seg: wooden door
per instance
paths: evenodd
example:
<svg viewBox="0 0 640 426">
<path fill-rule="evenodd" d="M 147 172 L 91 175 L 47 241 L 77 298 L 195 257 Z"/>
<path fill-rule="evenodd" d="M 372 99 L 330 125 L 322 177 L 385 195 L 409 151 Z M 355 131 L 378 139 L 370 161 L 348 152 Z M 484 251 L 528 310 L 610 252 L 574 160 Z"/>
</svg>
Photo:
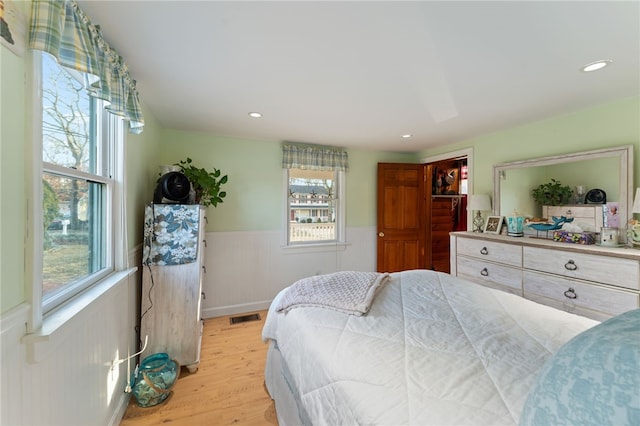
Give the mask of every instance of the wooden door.
<svg viewBox="0 0 640 426">
<path fill-rule="evenodd" d="M 413 269 L 423 269 L 425 265 L 426 215 L 426 194 L 425 190 L 426 166 L 421 164 L 378 163 L 377 211 L 377 271 L 382 272 L 394 272 Z"/>
</svg>

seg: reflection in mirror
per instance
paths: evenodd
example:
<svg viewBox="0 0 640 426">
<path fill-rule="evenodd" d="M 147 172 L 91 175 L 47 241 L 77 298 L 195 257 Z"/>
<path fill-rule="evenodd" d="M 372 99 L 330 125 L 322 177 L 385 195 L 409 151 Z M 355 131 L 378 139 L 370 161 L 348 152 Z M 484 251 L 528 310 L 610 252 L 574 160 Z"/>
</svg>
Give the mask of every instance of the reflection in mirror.
<svg viewBox="0 0 640 426">
<path fill-rule="evenodd" d="M 632 206 L 633 186 L 633 145 L 591 151 L 505 163 L 494 166 L 494 215 L 511 216 L 516 210 L 521 216 L 532 217 L 541 217 L 543 208 L 535 203 L 531 195 L 531 189 L 555 179 L 568 186 L 576 193 L 576 187 L 580 185 L 585 187 L 585 192 L 591 189 L 601 189 L 606 193 L 608 202 L 618 202 L 620 210 L 620 224 L 625 224 L 628 217 L 632 217 L 629 210 Z M 584 197 L 576 199 L 574 204 L 584 203 Z"/>
</svg>

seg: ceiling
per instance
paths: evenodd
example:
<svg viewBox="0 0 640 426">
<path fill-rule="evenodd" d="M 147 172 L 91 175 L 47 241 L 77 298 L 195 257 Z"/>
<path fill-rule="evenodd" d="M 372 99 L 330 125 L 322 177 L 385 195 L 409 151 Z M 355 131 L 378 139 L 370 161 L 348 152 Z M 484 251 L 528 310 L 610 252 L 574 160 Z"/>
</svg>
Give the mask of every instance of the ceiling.
<svg viewBox="0 0 640 426">
<path fill-rule="evenodd" d="M 374 150 L 417 151 L 640 94 L 640 2 L 636 1 L 501 1 L 347 2 L 141 1 L 79 1 L 80 6 L 102 30 L 104 37 L 125 59 L 143 102 L 162 127 L 239 138 L 313 143 Z M 612 59 L 611 66 L 589 74 L 579 70 L 583 65 L 601 59 Z M 250 118 L 248 112 L 261 112 L 262 118 Z"/>
</svg>

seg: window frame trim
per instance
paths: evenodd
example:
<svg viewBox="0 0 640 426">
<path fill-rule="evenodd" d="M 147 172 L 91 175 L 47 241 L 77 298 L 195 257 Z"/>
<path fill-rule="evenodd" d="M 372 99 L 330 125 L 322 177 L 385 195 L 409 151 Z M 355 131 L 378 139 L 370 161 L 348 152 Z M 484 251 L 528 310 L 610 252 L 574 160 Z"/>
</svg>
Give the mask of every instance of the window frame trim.
<svg viewBox="0 0 640 426">
<path fill-rule="evenodd" d="M 300 249 L 307 250 L 311 248 L 317 248 L 343 246 L 347 245 L 346 236 L 346 172 L 337 170 L 336 169 L 338 190 L 338 207 L 336 211 L 337 218 L 336 222 L 336 239 L 323 241 L 302 242 L 290 243 L 289 238 L 289 169 L 283 167 L 283 183 L 284 213 L 282 214 L 283 220 L 283 224 L 282 247 L 288 249 Z"/>
<path fill-rule="evenodd" d="M 108 185 L 112 185 L 113 179 L 103 176 L 96 175 L 92 174 L 79 170 L 72 169 L 43 161 L 42 172 L 44 173 L 48 173 L 71 178 L 75 178 L 79 180 L 83 180 L 88 182 L 104 184 Z"/>
<path fill-rule="evenodd" d="M 96 175 L 76 170 L 69 172 L 66 168 L 49 163 L 45 164 L 42 158 L 42 102 L 43 90 L 42 57 L 46 52 L 29 49 L 26 55 L 28 108 L 32 123 L 27 129 L 27 140 L 31 141 L 25 151 L 25 179 L 27 211 L 25 249 L 25 298 L 30 305 L 30 311 L 25 329 L 29 334 L 41 331 L 48 318 L 53 318 L 60 315 L 60 311 L 74 311 L 80 296 L 112 279 L 117 274 L 128 269 L 125 199 L 126 195 L 125 188 L 126 167 L 125 158 L 127 137 L 122 118 L 103 109 L 97 116 L 101 124 L 101 141 L 109 151 L 108 155 L 109 165 L 103 159 L 96 165 L 102 168 L 101 173 Z M 74 285 L 74 294 L 49 309 L 50 301 L 45 305 L 42 290 L 43 242 L 44 233 L 42 199 L 42 174 L 46 171 L 56 173 L 59 167 L 65 170 L 64 176 L 73 176 L 93 182 L 105 184 L 106 217 L 104 227 L 106 256 L 104 269 L 92 274 L 89 284 L 79 286 Z M 110 134 L 117 138 L 112 145 L 105 137 Z"/>
<path fill-rule="evenodd" d="M 28 50 L 28 69 L 30 74 L 29 95 L 31 124 L 28 128 L 31 151 L 25 155 L 26 160 L 25 169 L 25 179 L 28 188 L 27 195 L 27 237 L 25 254 L 27 266 L 25 276 L 26 298 L 30 305 L 30 312 L 27 324 L 27 333 L 32 333 L 42 328 L 43 322 L 42 289 L 42 270 L 43 262 L 41 252 L 42 252 L 44 231 L 42 201 L 41 195 L 43 191 L 42 178 L 43 169 L 42 154 L 42 98 L 43 94 L 42 75 L 42 61 L 41 52 Z"/>
</svg>

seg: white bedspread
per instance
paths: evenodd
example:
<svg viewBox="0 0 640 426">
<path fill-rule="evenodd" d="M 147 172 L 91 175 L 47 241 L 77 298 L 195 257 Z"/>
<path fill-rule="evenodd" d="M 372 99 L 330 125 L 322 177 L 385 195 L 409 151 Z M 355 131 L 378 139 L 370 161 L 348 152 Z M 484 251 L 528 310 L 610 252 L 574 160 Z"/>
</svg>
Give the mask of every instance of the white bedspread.
<svg viewBox="0 0 640 426">
<path fill-rule="evenodd" d="M 516 424 L 530 388 L 543 362 L 563 344 L 578 333 L 597 324 L 597 322 L 528 301 L 519 297 L 464 281 L 446 274 L 421 270 L 395 273 L 381 290 L 367 315 L 359 317 L 317 307 L 295 309 L 285 314 L 274 312 L 282 291 L 272 304 L 263 332 L 263 340 L 275 340 L 290 371 L 304 409 L 314 424 L 338 425 L 357 424 L 397 425 L 402 424 L 427 425 Z"/>
</svg>

